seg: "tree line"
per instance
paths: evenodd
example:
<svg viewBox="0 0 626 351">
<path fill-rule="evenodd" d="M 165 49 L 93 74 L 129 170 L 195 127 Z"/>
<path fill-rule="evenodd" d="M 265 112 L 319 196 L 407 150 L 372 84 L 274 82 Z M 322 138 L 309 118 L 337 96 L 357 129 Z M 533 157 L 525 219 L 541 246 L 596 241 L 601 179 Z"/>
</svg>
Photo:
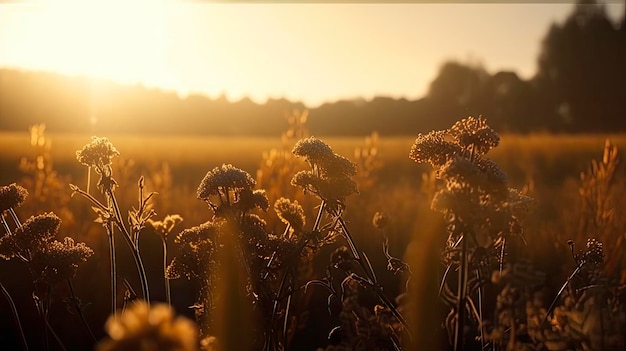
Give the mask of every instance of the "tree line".
<svg viewBox="0 0 626 351">
<path fill-rule="evenodd" d="M 552 24 L 542 42 L 535 76 L 525 81 L 514 72 L 501 71 L 491 74 L 479 65 L 460 62 L 447 62 L 443 64 L 424 97 L 417 100 L 399 99 L 381 96 L 368 100 L 337 101 L 309 109 L 309 130 L 317 135 L 365 135 L 375 130 L 384 135 L 401 135 L 440 129 L 463 117 L 483 115 L 496 130 L 519 133 L 538 132 L 626 132 L 626 26 L 623 18 L 618 25 L 611 22 L 603 6 L 589 1 L 577 5 L 564 22 Z M 66 77 L 50 73 L 37 73 L 5 69 L 0 71 L 0 130 L 25 130 L 29 125 L 44 122 L 51 131 L 80 132 L 172 133 L 183 134 L 244 135 L 278 135 L 288 127 L 285 115 L 307 108 L 304 104 L 283 99 L 271 99 L 261 105 L 246 98 L 232 103 L 224 97 L 213 99 L 198 94 L 182 98 L 174 93 L 138 86 L 126 86 L 104 81 L 96 82 L 88 77 Z"/>
</svg>

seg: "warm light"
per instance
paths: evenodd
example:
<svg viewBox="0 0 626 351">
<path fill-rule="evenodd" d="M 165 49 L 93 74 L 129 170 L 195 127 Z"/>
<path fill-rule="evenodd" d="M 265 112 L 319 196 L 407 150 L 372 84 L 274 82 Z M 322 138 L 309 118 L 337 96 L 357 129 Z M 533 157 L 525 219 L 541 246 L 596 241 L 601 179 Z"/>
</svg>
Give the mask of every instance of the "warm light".
<svg viewBox="0 0 626 351">
<path fill-rule="evenodd" d="M 11 4 L 15 6 L 21 6 L 26 13 L 21 22 L 15 21 L 9 24 L 13 33 L 20 33 L 6 38 L 14 41 L 18 49 L 2 54 L 4 61 L 14 65 L 32 69 L 49 70 L 67 74 L 104 77 L 126 83 L 142 82 L 151 85 L 170 85 L 174 79 L 167 69 L 168 41 L 167 29 L 168 21 L 167 2 L 152 0 L 148 1 L 60 0 L 61 1 L 30 2 Z"/>
</svg>

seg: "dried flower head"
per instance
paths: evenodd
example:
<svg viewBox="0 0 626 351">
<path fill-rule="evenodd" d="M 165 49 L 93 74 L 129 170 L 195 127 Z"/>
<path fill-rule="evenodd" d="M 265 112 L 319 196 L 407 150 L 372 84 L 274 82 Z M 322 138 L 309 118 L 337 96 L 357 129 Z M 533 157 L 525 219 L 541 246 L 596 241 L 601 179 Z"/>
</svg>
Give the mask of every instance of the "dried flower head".
<svg viewBox="0 0 626 351">
<path fill-rule="evenodd" d="M 200 199 L 206 199 L 212 195 L 227 194 L 229 190 L 239 191 L 243 189 L 251 189 L 256 185 L 256 181 L 246 172 L 229 164 L 224 164 L 220 167 L 216 167 L 205 175 L 200 184 L 197 191 L 197 197 Z"/>
<path fill-rule="evenodd" d="M 261 189 L 252 191 L 251 189 L 243 189 L 239 194 L 239 198 L 235 206 L 240 210 L 246 212 L 254 209 L 258 207 L 264 211 L 267 211 L 269 207 L 269 201 L 266 194 L 266 191 Z"/>
<path fill-rule="evenodd" d="M 293 230 L 297 232 L 301 232 L 304 227 L 306 222 L 303 208 L 298 203 L 298 201 L 294 201 L 292 202 L 288 199 L 281 197 L 274 204 L 274 209 L 277 214 L 279 218 L 282 222 L 291 226 Z"/>
<path fill-rule="evenodd" d="M 292 149 L 292 153 L 297 156 L 303 157 L 307 158 L 305 159 L 312 164 L 316 164 L 324 160 L 332 158 L 334 154 L 333 150 L 325 143 L 321 140 L 314 137 L 310 137 L 299 140 Z"/>
<path fill-rule="evenodd" d="M 76 156 L 79 163 L 89 167 L 95 167 L 96 170 L 101 170 L 106 166 L 110 166 L 112 162 L 112 157 L 121 155 L 119 153 L 110 141 L 105 137 L 101 137 L 93 136 L 91 142 L 83 147 L 82 149 L 76 152 Z"/>
<path fill-rule="evenodd" d="M 7 259 L 20 255 L 28 258 L 28 252 L 33 251 L 40 251 L 50 241 L 55 237 L 59 229 L 61 221 L 60 218 L 51 212 L 36 216 L 32 216 L 24 222 L 21 226 L 17 227 L 13 233 L 6 235 L 0 239 L 0 257 Z"/>
<path fill-rule="evenodd" d="M 499 144 L 500 139 L 497 133 L 491 128 L 487 124 L 485 119 L 480 117 L 476 118 L 471 116 L 456 122 L 450 129 L 450 133 L 462 148 L 467 149 L 471 148 L 474 153 L 479 155 L 483 155 Z"/>
<path fill-rule="evenodd" d="M 434 167 L 441 167 L 450 159 L 455 155 L 459 154 L 461 150 L 459 146 L 446 140 L 449 131 L 432 131 L 425 135 L 420 133 L 412 146 L 408 157 L 418 163 L 429 163 Z"/>
<path fill-rule="evenodd" d="M 583 256 L 586 262 L 596 265 L 604 262 L 604 256 L 603 247 L 603 243 L 593 238 L 587 240 L 586 246 L 586 250 L 583 252 Z"/>
<path fill-rule="evenodd" d="M 153 228 L 156 232 L 165 237 L 167 237 L 169 234 L 177 224 L 183 221 L 183 218 L 177 214 L 168 215 L 161 221 L 155 221 L 148 218 L 148 222 Z"/>
<path fill-rule="evenodd" d="M 55 240 L 49 242 L 39 251 L 33 256 L 33 266 L 37 268 L 40 280 L 52 284 L 61 282 L 74 277 L 80 264 L 85 262 L 89 257 L 93 255 L 93 250 L 83 243 L 76 243 L 71 237 L 65 237 L 63 242 Z"/>
<path fill-rule="evenodd" d="M 184 275 L 187 279 L 196 278 L 205 278 L 207 275 L 207 271 L 215 250 L 215 240 L 221 227 L 221 222 L 207 222 L 198 226 L 184 230 L 176 237 L 174 242 L 178 244 L 175 256 L 167 267 L 166 276 L 171 279 L 177 279 Z"/>
<path fill-rule="evenodd" d="M 198 331 L 196 325 L 184 316 L 176 317 L 172 308 L 165 304 L 156 304 L 151 307 L 144 301 L 138 301 L 116 317 L 110 316 L 105 325 L 109 337 L 98 344 L 96 351 L 150 351 L 157 350 L 180 351 L 197 351 L 198 337 Z"/>
<path fill-rule="evenodd" d="M 25 200 L 28 195 L 28 191 L 24 188 L 14 183 L 7 186 L 0 187 L 0 216 L 4 211 L 21 206 Z"/>
<path fill-rule="evenodd" d="M 329 178 L 348 177 L 356 175 L 356 164 L 344 157 L 338 154 L 334 154 L 330 157 L 328 157 L 317 163 L 320 173 L 322 177 Z"/>
</svg>

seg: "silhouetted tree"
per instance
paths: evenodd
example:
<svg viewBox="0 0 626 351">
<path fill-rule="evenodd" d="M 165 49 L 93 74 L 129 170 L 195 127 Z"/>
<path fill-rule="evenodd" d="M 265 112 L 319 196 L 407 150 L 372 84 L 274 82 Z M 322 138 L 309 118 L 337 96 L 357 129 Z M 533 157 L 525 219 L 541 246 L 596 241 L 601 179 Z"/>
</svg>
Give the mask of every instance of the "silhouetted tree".
<svg viewBox="0 0 626 351">
<path fill-rule="evenodd" d="M 543 97 L 550 110 L 546 117 L 555 119 L 546 123 L 566 131 L 613 131 L 618 127 L 623 128 L 626 124 L 624 112 L 626 108 L 626 36 L 622 30 L 616 29 L 608 18 L 604 7 L 592 1 L 578 4 L 563 24 L 553 24 L 543 42 L 541 53 L 538 60 L 538 71 L 534 81 L 538 92 Z"/>
</svg>

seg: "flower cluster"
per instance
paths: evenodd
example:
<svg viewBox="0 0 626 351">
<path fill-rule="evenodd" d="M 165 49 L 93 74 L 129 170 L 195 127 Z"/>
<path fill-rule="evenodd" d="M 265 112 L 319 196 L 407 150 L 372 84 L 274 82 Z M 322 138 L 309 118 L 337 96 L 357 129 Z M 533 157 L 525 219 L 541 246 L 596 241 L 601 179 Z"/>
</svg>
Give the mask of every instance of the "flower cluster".
<svg viewBox="0 0 626 351">
<path fill-rule="evenodd" d="M 93 136 L 91 142 L 78 151 L 76 153 L 77 160 L 82 164 L 89 167 L 94 167 L 96 171 L 100 171 L 106 167 L 111 165 L 113 156 L 120 156 L 118 151 L 108 139 L 109 138 Z"/>
<path fill-rule="evenodd" d="M 29 264 L 35 279 L 51 284 L 57 283 L 74 277 L 79 265 L 87 260 L 94 252 L 83 243 L 76 243 L 71 237 L 65 237 L 63 243 L 54 239 L 58 233 L 61 222 L 60 218 L 53 213 L 46 213 L 38 216 L 32 216 L 14 230 L 0 239 L 0 257 L 9 260 L 16 257 Z"/>
<path fill-rule="evenodd" d="M 278 216 L 281 221 L 286 224 L 290 226 L 290 232 L 300 233 L 304 228 L 306 221 L 303 208 L 299 204 L 297 200 L 292 202 L 288 199 L 282 197 L 275 201 L 274 205 L 274 209 Z"/>
<path fill-rule="evenodd" d="M 449 135 L 447 131 L 433 131 L 425 135 L 420 133 L 412 146 L 409 155 L 410 159 L 411 159 L 418 163 L 429 163 L 434 167 L 441 167 L 450 159 L 461 152 L 459 145 L 447 140 Z"/>
<path fill-rule="evenodd" d="M 331 148 L 322 141 L 314 137 L 311 137 L 301 140 L 295 145 L 292 151 L 296 156 L 305 157 L 311 166 L 311 170 L 298 172 L 293 177 L 291 181 L 292 185 L 300 187 L 306 192 L 311 192 L 327 203 L 329 211 L 335 211 L 341 209 L 345 198 L 350 195 L 358 193 L 356 183 L 350 178 L 356 174 L 356 165 L 344 157 L 333 152 Z"/>
<path fill-rule="evenodd" d="M 148 218 L 148 222 L 159 235 L 166 237 L 170 234 L 174 227 L 179 223 L 183 221 L 183 218 L 177 214 L 172 215 L 168 215 L 161 221 L 155 221 Z"/>
<path fill-rule="evenodd" d="M 184 230 L 176 237 L 174 242 L 178 244 L 175 256 L 168 266 L 165 274 L 171 279 L 176 279 L 184 275 L 187 279 L 196 278 L 204 279 L 208 277 L 210 264 L 211 264 L 216 248 L 215 242 L 221 227 L 222 222 L 207 222 L 198 226 Z"/>
<path fill-rule="evenodd" d="M 85 263 L 89 257 L 93 255 L 93 250 L 83 243 L 76 243 L 71 237 L 65 237 L 63 242 L 55 240 L 48 243 L 39 251 L 33 255 L 32 263 L 34 267 L 39 267 L 35 270 L 40 273 L 40 279 L 45 282 L 51 284 L 58 283 L 75 276 L 80 263 Z"/>
<path fill-rule="evenodd" d="M 468 149 L 474 153 L 479 155 L 483 155 L 499 144 L 500 140 L 498 134 L 491 128 L 487 124 L 485 119 L 480 117 L 476 118 L 471 116 L 456 122 L 450 129 L 450 134 L 456 141 L 461 148 Z"/>
<path fill-rule="evenodd" d="M 208 172 L 202 180 L 197 190 L 197 197 L 200 199 L 207 199 L 212 195 L 227 195 L 230 190 L 238 192 L 244 189 L 248 189 L 250 190 L 256 185 L 256 181 L 246 172 L 229 164 L 224 164 L 220 167 L 216 167 L 212 170 Z"/>
<path fill-rule="evenodd" d="M 198 330 L 194 323 L 186 318 L 181 316 L 176 317 L 172 308 L 165 304 L 158 304 L 151 307 L 144 301 L 139 301 L 117 316 L 110 316 L 106 323 L 106 330 L 110 337 L 98 343 L 96 351 L 146 351 L 159 350 L 182 351 L 198 351 Z"/>
<path fill-rule="evenodd" d="M 42 251 L 46 245 L 52 241 L 58 232 L 61 222 L 60 218 L 53 213 L 46 213 L 41 215 L 32 216 L 21 225 L 14 230 L 13 233 L 9 233 L 0 239 L 0 257 L 8 260 L 17 256 L 27 260 L 32 252 Z"/>
<path fill-rule="evenodd" d="M 24 188 L 14 183 L 7 186 L 0 186 L 0 215 L 6 211 L 10 209 L 18 207 L 22 205 L 28 195 L 28 191 Z"/>
</svg>

